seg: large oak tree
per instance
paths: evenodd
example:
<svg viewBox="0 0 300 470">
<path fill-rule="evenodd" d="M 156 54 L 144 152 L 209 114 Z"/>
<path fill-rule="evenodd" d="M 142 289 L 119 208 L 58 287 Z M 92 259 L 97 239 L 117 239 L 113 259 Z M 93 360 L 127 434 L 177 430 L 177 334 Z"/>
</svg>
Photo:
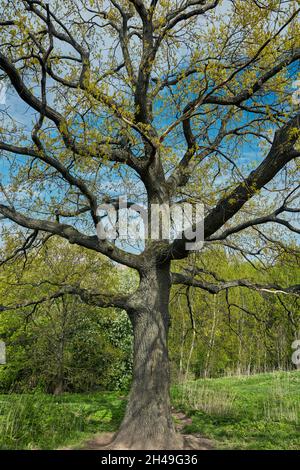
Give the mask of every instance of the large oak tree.
<svg viewBox="0 0 300 470">
<path fill-rule="evenodd" d="M 291 219 L 297 211 L 295 204 L 297 187 L 296 160 L 300 153 L 298 144 L 300 116 L 291 83 L 296 80 L 300 57 L 299 2 L 291 0 L 74 0 L 45 2 L 40 0 L 0 0 L 0 61 L 1 79 L 9 81 L 7 105 L 1 107 L 0 150 L 2 169 L 0 213 L 3 231 L 21 226 L 26 240 L 20 250 L 25 252 L 40 239 L 55 235 L 107 257 L 139 272 L 139 286 L 134 293 L 114 295 L 101 291 L 101 279 L 93 291 L 79 285 L 62 285 L 60 289 L 49 293 L 48 298 L 74 294 L 93 306 L 125 308 L 133 325 L 134 337 L 134 374 L 126 414 L 112 446 L 118 448 L 176 448 L 181 445 L 174 429 L 170 410 L 168 348 L 169 300 L 172 283 L 201 288 L 213 293 L 238 286 L 262 291 L 298 295 L 300 286 L 262 285 L 250 279 L 225 280 L 205 277 L 208 273 L 193 262 L 193 268 L 171 273 L 171 265 L 188 257 L 185 235 L 172 241 L 147 239 L 142 251 L 111 241 L 98 239 L 96 228 L 101 223 L 97 209 L 100 203 L 114 199 L 126 189 L 131 202 L 147 202 L 151 214 L 151 204 L 169 204 L 180 201 L 203 202 L 205 206 L 204 231 L 204 249 L 222 244 L 251 257 L 264 251 L 258 245 L 265 242 L 283 245 L 290 237 L 283 235 L 281 240 L 273 240 L 264 227 L 277 226 L 293 233 L 300 233 Z M 255 237 L 256 251 L 251 248 L 251 240 Z M 36 301 L 28 299 L 28 306 Z"/>
</svg>

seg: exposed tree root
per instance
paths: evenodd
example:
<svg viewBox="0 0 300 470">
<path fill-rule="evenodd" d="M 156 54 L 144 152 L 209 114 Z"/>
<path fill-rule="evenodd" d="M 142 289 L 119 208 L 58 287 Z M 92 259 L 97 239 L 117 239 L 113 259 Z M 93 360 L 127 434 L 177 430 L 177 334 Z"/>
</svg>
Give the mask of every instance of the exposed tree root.
<svg viewBox="0 0 300 470">
<path fill-rule="evenodd" d="M 153 443 L 141 441 L 137 438 L 131 447 L 128 447 L 127 442 L 122 443 L 120 440 L 116 440 L 119 434 L 109 433 L 102 433 L 89 440 L 84 442 L 80 448 L 82 450 L 210 450 L 214 448 L 213 443 L 211 440 L 205 438 L 199 434 L 189 434 L 181 433 L 185 426 L 191 423 L 191 419 L 187 417 L 182 413 L 178 412 L 173 414 L 177 422 L 176 427 L 177 432 L 175 435 L 175 439 L 166 447 L 158 444 L 152 445 Z M 75 450 L 75 447 L 68 449 Z M 77 450 L 80 447 L 76 447 Z"/>
</svg>

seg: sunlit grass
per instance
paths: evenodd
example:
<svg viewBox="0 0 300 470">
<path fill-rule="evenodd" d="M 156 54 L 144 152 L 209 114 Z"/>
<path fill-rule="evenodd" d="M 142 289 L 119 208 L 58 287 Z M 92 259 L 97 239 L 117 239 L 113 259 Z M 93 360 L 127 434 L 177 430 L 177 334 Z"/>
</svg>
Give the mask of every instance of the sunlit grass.
<svg viewBox="0 0 300 470">
<path fill-rule="evenodd" d="M 0 395 L 0 449 L 54 449 L 61 446 L 79 441 L 97 432 L 116 431 L 124 413 L 125 401 L 121 400 L 118 394 L 113 392 L 108 393 L 86 394 L 67 394 L 57 397 L 40 393 L 18 395 L 14 394 L 6 395 Z"/>
<path fill-rule="evenodd" d="M 173 394 L 173 400 L 176 407 L 185 411 L 192 419 L 192 424 L 186 427 L 186 431 L 200 433 L 215 440 L 216 447 L 231 449 L 300 449 L 300 372 L 277 372 L 270 374 L 259 374 L 251 376 L 241 376 L 216 379 L 204 379 L 174 387 Z"/>
<path fill-rule="evenodd" d="M 276 372 L 278 373 L 211 379 L 204 379 L 175 386 L 172 390 L 172 398 L 174 407 L 185 412 L 193 420 L 186 428 L 184 432 L 199 433 L 213 440 L 216 448 L 235 449 L 300 449 L 300 372 Z M 76 446 L 95 433 L 116 431 L 124 414 L 126 402 L 119 392 L 101 392 L 86 394 L 67 394 L 57 397 L 40 393 L 17 395 L 18 394 L 0 395 L 0 449 L 54 449 L 66 446 Z"/>
</svg>

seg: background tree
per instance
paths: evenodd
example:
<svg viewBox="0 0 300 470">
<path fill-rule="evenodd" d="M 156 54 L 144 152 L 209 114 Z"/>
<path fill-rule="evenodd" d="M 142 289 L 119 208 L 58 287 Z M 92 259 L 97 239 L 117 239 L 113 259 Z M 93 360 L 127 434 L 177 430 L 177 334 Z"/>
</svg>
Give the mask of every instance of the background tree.
<svg viewBox="0 0 300 470">
<path fill-rule="evenodd" d="M 0 68 L 10 83 L 12 99 L 26 114 L 9 107 L 3 110 L 0 147 L 3 164 L 1 185 L 3 196 L 0 211 L 4 219 L 3 228 L 9 230 L 16 224 L 24 228 L 27 237 L 21 249 L 31 248 L 42 236 L 56 235 L 136 270 L 139 275 L 139 287 L 132 293 L 110 295 L 99 287 L 91 290 L 81 286 L 68 285 L 48 295 L 47 299 L 72 293 L 91 305 L 126 309 L 133 326 L 134 334 L 133 382 L 124 420 L 112 446 L 127 448 L 177 448 L 180 444 L 172 422 L 169 395 L 169 362 L 168 357 L 169 299 L 171 283 L 197 287 L 214 293 L 237 286 L 270 292 L 298 294 L 299 286 L 274 283 L 266 285 L 247 279 L 203 281 L 194 258 L 192 270 L 171 274 L 171 262 L 188 257 L 186 235 L 173 241 L 148 239 L 140 252 L 97 237 L 96 230 L 102 225 L 96 210 L 100 202 L 107 202 L 125 190 L 130 201 L 147 202 L 150 213 L 153 204 L 168 204 L 183 199 L 193 202 L 199 200 L 205 203 L 204 234 L 206 248 L 213 255 L 215 246 L 224 243 L 249 256 L 265 256 L 265 225 L 270 224 L 298 233 L 298 229 L 289 217 L 297 212 L 295 204 L 297 182 L 295 158 L 299 156 L 299 113 L 292 103 L 292 85 L 300 58 L 298 1 L 214 0 L 158 1 L 152 0 L 66 1 L 63 6 L 54 0 L 49 5 L 39 0 L 9 1 L 1 0 L 1 33 Z M 289 237 L 280 233 L 281 239 L 268 241 L 278 249 Z"/>
<path fill-rule="evenodd" d="M 288 296 L 282 292 L 272 295 L 264 291 L 256 291 L 239 287 L 214 293 L 198 289 L 193 293 L 193 288 L 182 286 L 173 287 L 171 307 L 170 353 L 173 379 L 180 381 L 186 377 L 188 362 L 190 362 L 189 371 L 189 378 L 214 377 L 231 374 L 251 374 L 281 369 L 288 370 L 296 368 L 291 360 L 292 342 L 299 337 L 300 322 L 299 311 L 299 296 Z M 285 253 L 279 254 L 276 261 L 269 264 L 265 262 L 263 268 L 255 261 L 250 264 L 239 254 L 219 250 L 214 252 L 214 259 L 207 253 L 202 255 L 198 263 L 203 272 L 197 276 L 208 286 L 217 279 L 253 278 L 262 283 L 267 281 L 271 284 L 279 280 L 286 283 L 299 283 L 299 259 Z M 191 360 L 188 361 L 194 334 L 195 344 Z M 293 247 L 286 247 L 293 251 Z"/>
<path fill-rule="evenodd" d="M 1 315 L 0 335 L 7 345 L 7 365 L 0 368 L 0 390 L 8 392 L 39 389 L 49 393 L 59 394 L 63 392 L 83 392 L 99 390 L 126 389 L 130 383 L 131 372 L 132 340 L 131 326 L 125 313 L 109 309 L 96 309 L 72 295 L 63 295 L 39 303 L 42 293 L 46 298 L 50 289 L 54 290 L 71 282 L 77 284 L 83 277 L 86 283 L 93 284 L 95 276 L 101 280 L 102 287 L 112 292 L 121 284 L 118 269 L 103 259 L 92 259 L 90 252 L 70 245 L 64 240 L 54 238 L 46 244 L 31 250 L 28 254 L 26 261 L 20 256 L 6 263 L 0 275 L 0 304 L 19 305 L 19 309 L 3 311 Z M 2 249 L 3 254 L 18 247 L 19 240 L 10 238 Z M 21 308 L 25 302 L 29 303 L 28 307 Z"/>
</svg>

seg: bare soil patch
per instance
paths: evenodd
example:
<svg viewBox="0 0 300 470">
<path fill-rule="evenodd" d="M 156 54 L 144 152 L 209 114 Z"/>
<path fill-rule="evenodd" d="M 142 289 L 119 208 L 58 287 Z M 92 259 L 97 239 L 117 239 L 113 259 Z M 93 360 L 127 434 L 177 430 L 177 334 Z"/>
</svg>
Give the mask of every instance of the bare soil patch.
<svg viewBox="0 0 300 470">
<path fill-rule="evenodd" d="M 174 412 L 173 415 L 176 421 L 176 429 L 181 435 L 183 439 L 183 443 L 182 450 L 211 450 L 214 448 L 213 441 L 203 437 L 199 434 L 185 434 L 183 431 L 187 425 L 191 424 L 192 420 L 185 415 L 184 413 L 180 412 Z M 111 450 L 113 447 L 112 442 L 113 444 L 114 433 L 102 433 L 96 435 L 91 439 L 84 441 L 80 446 L 63 448 L 63 450 Z M 126 450 L 125 448 L 120 450 Z"/>
</svg>

